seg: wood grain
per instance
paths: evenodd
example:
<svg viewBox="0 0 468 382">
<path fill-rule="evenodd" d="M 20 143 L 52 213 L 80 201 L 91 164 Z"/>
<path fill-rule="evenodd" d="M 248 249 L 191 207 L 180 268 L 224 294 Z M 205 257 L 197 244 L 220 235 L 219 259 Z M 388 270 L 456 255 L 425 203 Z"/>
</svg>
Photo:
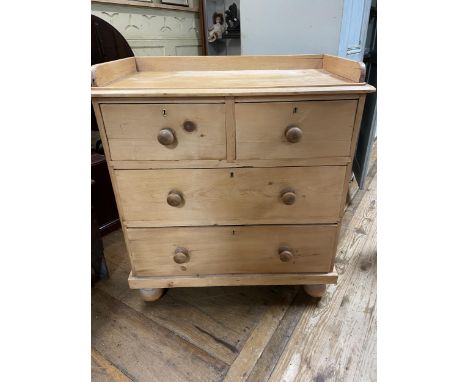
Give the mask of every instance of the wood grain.
<svg viewBox="0 0 468 382">
<path fill-rule="evenodd" d="M 249 371 L 244 374 L 249 377 L 245 380 L 251 382 L 266 381 L 269 375 L 270 375 L 288 342 L 296 326 L 302 315 L 304 308 L 311 303 L 316 304 L 316 301 L 311 302 L 310 296 L 306 295 L 301 287 L 299 292 L 291 303 L 281 319 L 277 324 L 273 334 L 263 348 L 260 356 L 253 367 L 251 367 Z"/>
<path fill-rule="evenodd" d="M 340 57 L 329 55 L 323 55 L 323 69 L 342 77 L 357 83 L 364 83 L 366 70 L 364 63 Z"/>
<path fill-rule="evenodd" d="M 106 131 L 99 103 L 94 100 L 92 102 L 93 108 L 98 126 L 99 132 L 104 150 L 106 159 L 110 159 L 111 157 L 110 149 Z M 107 161 L 108 168 L 113 190 L 121 224 L 124 228 L 125 224 L 125 218 L 120 196 L 116 181 L 115 172 L 110 165 L 109 161 Z M 126 242 L 128 248 L 128 241 L 126 231 L 127 230 L 123 230 L 123 234 Z"/>
<path fill-rule="evenodd" d="M 353 129 L 353 134 L 351 142 L 351 157 L 354 158 L 361 126 L 362 116 L 365 104 L 366 96 L 362 94 L 359 98 L 356 112 L 355 117 Z"/>
<path fill-rule="evenodd" d="M 316 167 L 245 168 L 211 169 L 115 170 L 117 186 L 128 226 L 148 226 L 230 225 L 249 224 L 293 224 L 336 223 L 339 218 L 342 187 L 345 170 L 345 166 L 321 166 Z M 166 197 L 170 190 L 179 190 L 183 195 L 185 203 L 182 207 L 173 207 L 167 204 Z M 298 196 L 296 203 L 292 205 L 285 205 L 279 197 L 285 188 L 293 188 Z"/>
<path fill-rule="evenodd" d="M 103 282 L 98 283 L 96 287 L 120 301 L 149 319 L 175 333 L 180 337 L 207 352 L 216 358 L 228 364 L 232 364 L 258 321 L 269 304 L 275 303 L 295 291 L 297 287 L 281 287 L 267 286 L 253 287 L 247 286 L 231 287 L 191 288 L 171 289 L 155 304 L 148 304 L 142 301 L 137 290 L 128 289 L 128 276 L 129 262 L 126 253 L 126 249 L 121 232 L 118 231 L 104 237 L 106 257 L 111 278 Z"/>
<path fill-rule="evenodd" d="M 236 158 L 236 126 L 235 113 L 234 108 L 235 102 L 233 97 L 226 97 L 226 113 L 225 118 L 226 118 L 225 122 L 226 130 L 226 140 L 227 162 L 233 163 Z"/>
<path fill-rule="evenodd" d="M 329 236 L 324 232 L 293 240 L 300 230 L 319 229 L 306 224 L 340 224 L 351 166 L 365 93 L 374 89 L 361 82 L 362 64 L 337 57 L 324 55 L 298 56 L 180 57 L 149 57 L 135 58 L 131 69 L 128 62 L 93 68 L 94 87 L 92 93 L 95 105 L 99 105 L 104 118 L 98 118 L 116 194 L 119 200 L 123 228 L 132 262 L 131 283 L 141 285 L 151 283 L 153 288 L 178 285 L 216 285 L 220 283 L 274 282 L 269 273 L 277 273 L 279 283 L 285 282 L 289 274 L 292 284 L 304 279 L 302 272 L 313 285 L 327 278 L 333 279 L 333 248 L 337 245 L 336 225 Z M 282 243 L 264 237 L 263 229 L 283 229 L 283 224 L 290 224 L 284 230 L 301 249 L 283 249 L 280 256 L 274 257 L 271 245 L 277 246 Z M 183 239 L 188 249 L 174 261 L 175 249 Z M 197 136 L 190 127 L 181 128 L 189 122 L 198 132 L 200 124 L 208 130 Z M 230 233 L 231 226 L 252 226 L 239 228 L 243 240 Z M 129 229 L 140 234 L 130 245 L 128 237 Z M 309 251 L 315 252 L 315 257 L 301 256 Z M 258 225 L 270 225 L 256 232 Z M 195 99 L 208 100 L 205 105 Z M 96 96 L 106 97 L 97 102 Z"/>
<path fill-rule="evenodd" d="M 131 380 L 117 368 L 113 365 L 104 357 L 100 354 L 93 348 L 91 352 L 92 364 L 92 382 L 113 382 L 131 382 Z"/>
<path fill-rule="evenodd" d="M 108 161 L 109 165 L 116 170 L 121 169 L 157 169 L 180 168 L 230 168 L 255 167 L 259 168 L 268 167 L 300 167 L 346 165 L 351 161 L 350 157 L 320 157 L 318 158 L 296 159 L 267 159 L 241 160 L 237 159 L 231 163 L 226 160 L 188 160 L 166 161 Z"/>
<path fill-rule="evenodd" d="M 264 314 L 261 320 L 257 325 L 234 362 L 231 366 L 224 380 L 226 382 L 232 382 L 245 381 L 248 377 L 251 371 L 262 354 L 263 350 L 270 340 L 284 315 L 287 309 L 294 296 L 292 294 L 287 296 L 276 304 L 270 306 Z"/>
<path fill-rule="evenodd" d="M 247 89 L 270 88 L 309 87 L 334 86 L 352 86 L 357 84 L 353 81 L 343 78 L 322 69 L 290 69 L 274 70 L 262 68 L 262 70 L 225 70 L 218 70 L 204 71 L 198 70 L 168 71 L 141 71 L 129 74 L 107 85 L 107 89 L 125 89 L 129 88 L 142 89 L 150 89 L 154 88 L 161 89 Z"/>
<path fill-rule="evenodd" d="M 280 102 L 272 103 L 237 103 L 235 109 L 236 117 L 237 159 L 280 159 L 346 156 L 350 155 L 350 147 L 357 104 L 354 100 L 339 101 Z M 285 136 L 285 129 L 289 126 L 297 126 L 304 134 L 298 143 L 289 143 Z"/>
<path fill-rule="evenodd" d="M 168 290 L 164 297 L 155 304 L 144 303 L 139 296 L 137 291 L 128 289 L 127 281 L 129 264 L 124 241 L 121 232 L 118 231 L 104 237 L 104 242 L 109 270 L 112 277 L 105 281 L 98 283 L 96 287 L 115 298 L 120 300 L 128 306 L 151 320 L 175 333 L 180 337 L 228 364 L 232 364 L 255 328 L 260 322 L 266 310 L 290 300 L 299 288 L 288 286 L 279 287 L 275 286 L 248 286 L 197 288 L 177 288 Z"/>
<path fill-rule="evenodd" d="M 257 69 L 272 70 L 303 69 L 322 69 L 322 55 L 290 55 L 273 56 L 187 56 L 186 57 L 180 56 L 175 57 L 167 56 L 154 57 L 152 56 L 142 56 L 136 57 L 136 64 L 139 72 L 162 72 L 185 71 L 206 71 L 259 70 Z"/>
<path fill-rule="evenodd" d="M 129 244 L 132 254 L 135 276 L 205 275 L 209 274 L 311 272 L 328 272 L 334 255 L 337 232 L 337 225 L 315 225 L 311 226 L 245 226 L 188 228 L 184 227 L 172 228 L 128 229 Z M 176 248 L 187 248 L 189 261 L 182 264 L 175 263 L 173 259 Z M 290 262 L 282 262 L 278 254 L 281 247 L 288 247 L 293 255 Z"/>
<path fill-rule="evenodd" d="M 344 215 L 342 232 L 337 259 L 337 267 L 341 277 L 336 288 L 328 285 L 328 291 L 321 301 L 305 295 L 301 288 L 286 286 L 183 288 L 169 289 L 164 297 L 155 304 L 146 304 L 138 297 L 138 291 L 128 289 L 127 281 L 129 264 L 121 230 L 104 237 L 104 247 L 111 278 L 97 283 L 95 287 L 126 305 L 129 310 L 114 310 L 111 319 L 116 319 L 116 326 L 125 322 L 116 316 L 135 315 L 158 325 L 132 325 L 120 332 L 125 334 L 116 338 L 115 346 L 106 346 L 108 352 L 98 353 L 119 371 L 140 382 L 155 381 L 161 376 L 168 381 L 173 374 L 174 363 L 168 362 L 161 366 L 157 375 L 149 372 L 153 361 L 146 346 L 136 346 L 129 349 L 124 336 L 131 331 L 134 338 L 149 337 L 148 342 L 169 331 L 177 336 L 181 342 L 174 342 L 175 351 L 186 355 L 185 340 L 229 365 L 233 364 L 244 348 L 256 327 L 263 327 L 262 333 L 273 332 L 268 341 L 256 342 L 260 347 L 254 347 L 251 354 L 256 363 L 244 362 L 245 368 L 237 367 L 236 374 L 250 382 L 281 380 L 276 375 L 288 377 L 288 381 L 376 381 L 375 264 L 375 179 L 376 167 L 374 162 L 370 167 L 366 189 L 358 191 Z M 202 380 L 206 374 L 210 377 L 210 366 L 206 364 L 206 368 L 195 368 L 191 376 L 183 381 Z M 267 315 L 274 306 L 288 308 L 279 321 Z M 107 380 L 108 374 L 95 364 L 93 368 L 93 381 Z M 93 343 L 100 340 L 104 327 L 100 326 L 100 330 L 93 329 Z M 92 325 L 102 325 L 102 318 L 92 315 Z M 93 306 L 107 301 L 99 298 L 93 293 Z M 292 301 L 286 296 L 298 289 L 299 293 Z M 135 367 L 142 370 L 137 376 L 129 374 Z M 264 327 L 268 320 L 274 329 Z M 156 331 L 156 334 L 148 334 L 145 330 Z M 123 352 L 132 350 L 132 357 Z M 224 374 L 219 376 L 219 382 L 225 378 Z M 293 356 L 297 353 L 302 353 L 303 357 Z M 275 370 L 279 359 L 282 364 Z M 281 359 L 284 350 L 288 355 Z M 107 310 L 107 305 L 103 305 L 102 310 Z M 150 353 L 155 354 L 156 350 L 151 349 Z M 340 298 L 333 297 L 339 293 Z M 261 354 L 257 360 L 259 349 Z M 244 356 L 250 353 L 246 350 Z"/>
<path fill-rule="evenodd" d="M 376 291 L 376 230 L 375 219 L 376 215 L 375 198 L 376 176 L 351 219 L 344 229 L 343 238 L 339 245 L 336 268 L 340 274 L 340 281 L 338 287 L 329 286 L 327 294 L 317 307 L 313 306 L 305 310 L 283 354 L 269 380 L 274 381 L 292 380 L 297 381 L 326 380 L 355 381 L 375 381 L 375 313 Z M 356 344 L 348 347 L 347 344 Z M 335 340 L 330 342 L 330 337 Z M 325 348 L 324 343 L 328 344 Z"/>
<path fill-rule="evenodd" d="M 340 94 L 308 94 L 286 95 L 262 96 L 263 97 L 247 96 L 241 96 L 235 97 L 235 103 L 245 103 L 252 102 L 256 103 L 261 102 L 289 102 L 312 101 L 319 101 L 342 100 L 349 100 L 353 99 L 358 100 L 361 95 L 351 93 L 346 95 Z M 118 97 L 116 100 L 118 103 Z"/>
<path fill-rule="evenodd" d="M 161 104 L 101 104 L 100 106 L 108 139 L 112 160 L 158 160 L 201 159 L 226 159 L 225 104 Z M 175 132 L 176 142 L 170 146 L 165 146 L 158 142 L 157 137 L 159 131 L 164 128 L 170 128 Z M 182 124 L 188 120 L 196 124 L 196 130 L 192 132 L 185 131 Z"/>
<path fill-rule="evenodd" d="M 122 303 L 98 290 L 94 290 L 93 295 L 92 313 L 93 317 L 92 334 L 92 343 L 95 349 L 115 365 L 125 364 L 127 368 L 121 370 L 131 379 L 146 381 L 163 379 L 173 381 L 219 381 L 227 371 L 227 365 L 191 344 L 184 341 L 173 333 L 134 311 Z"/>
<path fill-rule="evenodd" d="M 330 94 L 346 94 L 372 92 L 376 89 L 362 82 L 362 64 L 334 56 L 310 55 L 297 56 L 233 56 L 225 57 L 219 56 L 201 57 L 135 57 L 136 70 L 119 70 L 118 64 L 106 63 L 107 72 L 112 72 L 111 81 L 93 81 L 92 97 L 152 97 L 157 96 L 202 97 L 219 95 L 224 96 L 237 96 Z"/>
<path fill-rule="evenodd" d="M 99 87 L 106 86 L 120 78 L 130 75 L 132 73 L 136 72 L 136 65 L 134 57 L 125 58 L 117 60 L 92 66 L 91 70 L 92 78 L 92 86 Z"/>
<path fill-rule="evenodd" d="M 337 282 L 338 275 L 335 269 L 333 272 L 325 273 L 292 273 L 274 274 L 270 273 L 266 274 L 237 274 L 215 275 L 183 276 L 172 276 L 168 277 L 164 276 L 152 277 L 135 277 L 131 272 L 128 278 L 128 283 L 131 289 L 162 287 L 160 288 L 166 288 L 191 287 L 228 286 L 265 285 L 291 285 L 314 284 L 333 284 Z"/>
<path fill-rule="evenodd" d="M 142 381 L 274 381 L 375 380 L 375 198 L 365 196 L 358 207 L 352 204 L 343 218 L 344 241 L 339 242 L 335 268 L 333 262 L 350 172 L 366 92 L 375 90 L 362 82 L 362 64 L 336 57 L 318 56 L 250 57 L 144 57 L 92 67 L 92 97 L 115 192 L 132 269 L 127 281 L 131 288 L 170 288 L 158 304 L 146 304 L 125 284 L 130 264 L 110 259 L 111 279 L 93 292 L 93 348 L 100 357 L 93 357 L 94 375 Z M 298 287 L 275 287 L 271 285 L 336 284 L 339 273 L 342 277 L 338 286 L 329 286 L 322 299 L 300 303 Z M 176 247 L 185 247 L 185 254 L 175 263 L 173 258 Z M 197 125 L 195 133 L 181 127 L 189 119 Z M 283 131 L 293 123 L 296 127 L 287 142 Z M 250 285 L 266 285 L 259 295 Z M 294 300 L 303 305 L 296 310 L 290 308 Z M 375 182 L 370 183 L 369 194 L 375 194 Z M 219 286 L 237 286 L 235 293 Z M 159 132 L 167 128 L 164 138 Z"/>
<path fill-rule="evenodd" d="M 253 287 L 245 287 L 228 288 L 224 287 L 171 289 L 158 304 L 157 308 L 151 309 L 147 304 L 143 304 L 137 296 L 133 298 L 128 297 L 125 302 L 138 311 L 140 311 L 147 317 L 166 327 L 194 345 L 201 348 L 213 356 L 229 364 L 234 362 L 250 336 L 252 331 L 270 304 L 276 305 L 289 295 L 295 293 L 295 289 L 291 287 L 261 287 L 255 292 Z M 234 323 L 233 317 L 237 318 Z"/>
<path fill-rule="evenodd" d="M 302 85 L 297 86 L 281 87 L 247 88 L 228 88 L 230 89 L 216 87 L 207 89 L 194 88 L 174 89 L 166 88 L 162 89 L 158 88 L 127 88 L 123 89 L 119 88 L 97 87 L 92 88 L 91 92 L 91 96 L 96 99 L 100 97 L 117 99 L 130 97 L 141 98 L 147 97 L 151 98 L 160 97 L 170 97 L 174 98 L 179 97 L 184 98 L 188 97 L 197 98 L 201 98 L 221 96 L 239 96 L 244 97 L 249 96 L 253 97 L 268 96 L 308 96 L 331 95 L 342 95 L 346 97 L 353 94 L 359 94 L 376 92 L 373 86 L 365 84 L 359 85 L 334 85 L 312 86 L 307 87 Z"/>
<path fill-rule="evenodd" d="M 360 96 L 355 116 L 352 138 L 351 143 L 351 148 L 350 157 L 354 158 L 355 153 L 360 130 L 361 126 L 362 116 L 365 103 L 365 96 Z M 344 213 L 344 209 L 349 188 L 349 183 L 351 179 L 352 173 L 352 162 L 347 165 L 346 173 L 344 181 L 341 205 L 341 217 Z"/>
<path fill-rule="evenodd" d="M 119 97 L 99 97 L 99 103 L 104 104 L 145 104 L 143 103 L 152 104 L 168 104 L 172 103 L 179 104 L 208 104 L 225 103 L 225 97 L 215 96 L 186 97 L 178 96 L 170 97 L 172 96 L 161 96 L 157 97 L 132 97 L 131 99 Z M 321 100 L 324 97 L 334 97 L 331 95 L 321 95 L 318 96 Z M 355 94 L 353 99 L 358 99 L 359 95 Z"/>
</svg>

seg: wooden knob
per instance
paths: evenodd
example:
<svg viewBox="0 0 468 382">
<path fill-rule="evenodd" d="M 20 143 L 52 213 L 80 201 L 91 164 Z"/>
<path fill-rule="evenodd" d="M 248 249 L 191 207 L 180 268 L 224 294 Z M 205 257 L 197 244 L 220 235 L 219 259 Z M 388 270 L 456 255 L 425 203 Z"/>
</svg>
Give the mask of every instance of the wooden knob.
<svg viewBox="0 0 468 382">
<path fill-rule="evenodd" d="M 173 257 L 174 262 L 178 264 L 181 264 L 189 262 L 190 258 L 188 251 L 186 248 L 177 248 Z"/>
<path fill-rule="evenodd" d="M 183 126 L 184 130 L 188 132 L 192 132 L 196 130 L 196 126 L 197 127 L 195 123 L 191 121 L 185 121 L 183 124 Z"/>
<path fill-rule="evenodd" d="M 286 191 L 285 191 L 281 194 L 281 198 L 284 204 L 289 205 L 291 205 L 295 203 L 296 199 L 296 195 L 294 191 L 290 190 Z"/>
<path fill-rule="evenodd" d="M 171 145 L 175 142 L 176 136 L 175 138 L 175 133 L 169 128 L 165 128 L 161 130 L 160 130 L 157 137 L 159 143 L 166 146 Z"/>
<path fill-rule="evenodd" d="M 301 129 L 297 126 L 290 126 L 286 128 L 285 133 L 286 138 L 288 142 L 292 143 L 296 143 L 300 141 L 302 137 L 303 133 Z"/>
<path fill-rule="evenodd" d="M 169 192 L 167 198 L 167 203 L 171 206 L 175 207 L 180 206 L 183 202 L 184 201 L 182 193 L 178 192 L 180 191 L 173 190 Z"/>
<path fill-rule="evenodd" d="M 287 262 L 291 261 L 293 257 L 293 253 L 290 250 L 286 249 L 280 249 L 279 254 L 280 260 L 283 262 Z"/>
</svg>

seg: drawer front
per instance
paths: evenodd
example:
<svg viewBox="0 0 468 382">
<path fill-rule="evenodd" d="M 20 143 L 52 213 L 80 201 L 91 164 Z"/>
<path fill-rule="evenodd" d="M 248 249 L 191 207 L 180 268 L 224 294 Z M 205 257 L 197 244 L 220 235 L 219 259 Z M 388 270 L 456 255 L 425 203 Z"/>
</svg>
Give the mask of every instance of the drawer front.
<svg viewBox="0 0 468 382">
<path fill-rule="evenodd" d="M 319 166 L 315 167 L 247 168 L 134 170 L 116 170 L 115 172 L 124 218 L 129 226 L 162 226 L 256 224 L 281 224 L 334 223 L 338 221 L 346 167 L 342 166 Z"/>
<path fill-rule="evenodd" d="M 275 102 L 269 103 L 239 103 L 235 104 L 236 128 L 236 159 L 291 159 L 342 156 L 350 156 L 351 141 L 357 105 L 357 100 L 340 100 L 336 101 Z"/>
<path fill-rule="evenodd" d="M 257 226 L 205 227 L 139 228 L 127 229 L 134 273 L 138 276 L 190 275 L 237 273 L 329 272 L 336 248 L 337 225 L 316 225 L 312 226 Z"/>
<path fill-rule="evenodd" d="M 112 160 L 171 160 L 194 159 L 226 159 L 225 104 L 101 104 L 101 110 L 108 140 Z"/>
</svg>

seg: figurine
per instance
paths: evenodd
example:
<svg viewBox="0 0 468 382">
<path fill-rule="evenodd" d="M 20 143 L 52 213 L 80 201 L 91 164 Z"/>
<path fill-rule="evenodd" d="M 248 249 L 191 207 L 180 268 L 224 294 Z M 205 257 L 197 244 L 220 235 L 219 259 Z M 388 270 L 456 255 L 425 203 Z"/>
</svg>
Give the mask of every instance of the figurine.
<svg viewBox="0 0 468 382">
<path fill-rule="evenodd" d="M 209 29 L 208 40 L 211 43 L 215 42 L 217 39 L 221 39 L 223 34 L 225 30 L 224 22 L 224 18 L 222 14 L 220 13 L 216 13 L 216 11 L 213 15 L 213 23 L 214 25 Z"/>
<path fill-rule="evenodd" d="M 237 5 L 234 3 L 229 6 L 228 10 L 225 11 L 225 20 L 227 25 L 226 36 L 235 37 L 240 37 L 240 21 L 238 17 L 238 10 Z"/>
</svg>

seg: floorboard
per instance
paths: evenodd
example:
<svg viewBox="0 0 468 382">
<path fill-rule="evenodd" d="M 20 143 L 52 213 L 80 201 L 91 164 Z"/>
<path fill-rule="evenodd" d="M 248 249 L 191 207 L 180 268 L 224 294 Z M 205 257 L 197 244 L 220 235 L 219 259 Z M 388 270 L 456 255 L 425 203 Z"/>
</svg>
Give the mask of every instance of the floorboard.
<svg viewBox="0 0 468 382">
<path fill-rule="evenodd" d="M 131 380 L 105 358 L 94 349 L 92 349 L 91 357 L 92 365 L 92 372 L 93 380 L 97 382 L 117 381 L 120 382 L 130 382 Z"/>
<path fill-rule="evenodd" d="M 342 235 L 336 260 L 336 268 L 340 276 L 337 286 L 328 287 L 327 292 L 317 305 L 306 308 L 271 376 L 269 381 L 376 381 L 375 367 L 376 295 L 376 208 L 375 204 L 376 176 L 374 176 L 370 185 L 367 189 L 348 223 L 342 227 Z"/>
</svg>

